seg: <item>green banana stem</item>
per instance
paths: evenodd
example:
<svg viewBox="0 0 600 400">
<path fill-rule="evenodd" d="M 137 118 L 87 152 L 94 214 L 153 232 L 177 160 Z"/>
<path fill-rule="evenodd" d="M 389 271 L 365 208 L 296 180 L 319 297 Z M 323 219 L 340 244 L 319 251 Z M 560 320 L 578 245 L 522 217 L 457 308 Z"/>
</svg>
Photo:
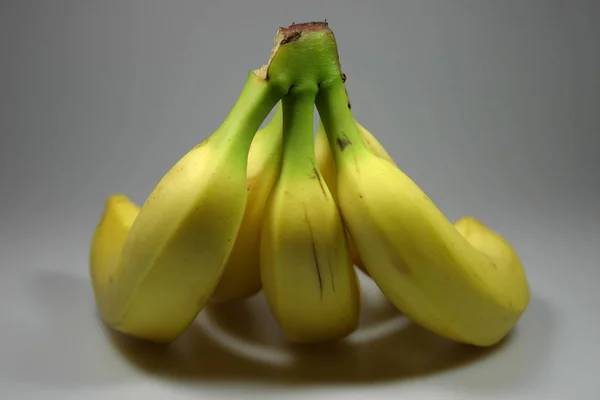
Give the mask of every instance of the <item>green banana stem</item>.
<svg viewBox="0 0 600 400">
<path fill-rule="evenodd" d="M 341 153 L 368 152 L 368 148 L 361 138 L 357 125 L 352 113 L 350 104 L 343 78 L 340 76 L 327 85 L 322 85 L 315 102 L 323 126 L 335 159 L 337 165 L 342 161 Z"/>
<path fill-rule="evenodd" d="M 311 175 L 316 168 L 316 161 L 314 151 L 313 135 L 314 103 L 318 88 L 315 84 L 314 87 L 307 90 L 293 90 L 282 99 L 283 109 L 283 159 L 280 175 L 293 179 L 293 175 L 306 174 Z"/>
<path fill-rule="evenodd" d="M 235 140 L 240 150 L 249 148 L 254 134 L 279 100 L 293 88 L 318 87 L 340 76 L 337 47 L 333 34 L 326 23 L 318 22 L 293 24 L 286 28 L 279 28 L 269 62 L 264 66 L 249 73 L 244 88 L 232 109 L 221 126 L 211 139 L 227 142 Z M 276 110 L 274 119 L 283 117 Z M 240 152 L 247 157 L 247 151 Z"/>
<path fill-rule="evenodd" d="M 320 116 L 321 122 L 326 131 L 331 148 L 337 162 L 342 151 L 369 151 L 360 136 L 351 108 L 345 86 L 345 76 L 341 70 L 337 45 L 334 35 L 326 23 L 314 23 L 298 24 L 279 29 L 272 57 L 268 64 L 255 72 L 284 90 L 297 89 L 307 89 L 316 83 L 318 90 L 315 101 Z"/>
<path fill-rule="evenodd" d="M 209 140 L 217 140 L 225 142 L 233 141 L 243 148 L 249 148 L 255 134 L 270 112 L 280 99 L 285 92 L 275 85 L 269 83 L 253 72 L 249 72 L 244 86 L 240 94 L 231 110 L 215 134 Z"/>
<path fill-rule="evenodd" d="M 345 75 L 341 70 L 337 45 L 333 32 L 328 28 L 327 24 L 311 23 L 309 24 L 299 24 L 297 28 L 294 25 L 278 32 L 285 37 L 280 42 L 292 43 L 285 48 L 274 47 L 280 57 L 272 59 L 266 67 L 264 75 L 269 76 L 273 74 L 281 87 L 293 87 L 299 83 L 307 86 L 313 82 L 317 82 L 318 90 L 315 101 L 320 118 L 320 128 L 324 128 L 337 163 L 341 152 L 369 151 L 362 139 L 352 112 L 345 86 Z M 302 80 L 298 79 L 293 83 L 289 83 L 292 76 L 303 76 Z M 311 34 L 298 34 L 295 29 L 301 29 Z M 288 61 L 291 55 L 295 59 L 294 63 Z M 294 45 L 303 46 L 297 50 L 294 49 Z"/>
</svg>

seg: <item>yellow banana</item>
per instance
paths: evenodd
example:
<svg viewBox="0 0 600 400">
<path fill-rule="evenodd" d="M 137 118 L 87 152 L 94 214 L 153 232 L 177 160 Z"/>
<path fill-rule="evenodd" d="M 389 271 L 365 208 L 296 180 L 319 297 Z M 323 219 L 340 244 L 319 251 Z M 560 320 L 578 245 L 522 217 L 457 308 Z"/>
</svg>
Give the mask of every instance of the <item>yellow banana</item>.
<svg viewBox="0 0 600 400">
<path fill-rule="evenodd" d="M 114 267 L 117 263 L 121 253 L 127 235 L 139 211 L 139 206 L 133 202 L 125 194 L 113 194 L 106 200 L 104 210 L 100 220 L 94 232 L 91 245 L 90 256 L 90 267 L 91 281 L 96 301 L 99 305 L 103 300 L 103 295 L 105 291 Z"/>
<path fill-rule="evenodd" d="M 224 272 L 218 285 L 210 300 L 215 303 L 231 302 L 248 297 L 261 290 L 260 265 L 260 230 L 265 206 L 272 186 L 278 174 L 281 157 L 282 135 L 282 115 L 281 104 L 276 110 L 270 122 L 264 128 L 259 130 L 253 139 L 248 158 L 247 185 L 247 199 L 245 213 L 232 251 L 225 267 Z"/>
<path fill-rule="evenodd" d="M 317 86 L 296 87 L 282 100 L 284 133 L 283 156 L 281 170 L 271 193 L 265 213 L 261 239 L 261 270 L 263 290 L 274 315 L 288 340 L 295 342 L 312 342 L 336 340 L 349 334 L 357 328 L 360 311 L 360 301 L 358 281 L 349 255 L 344 227 L 336 204 L 316 164 L 313 140 L 313 124 L 314 102 Z"/>
<path fill-rule="evenodd" d="M 503 339 L 518 321 L 528 305 L 530 296 L 526 276 L 518 256 L 502 237 L 471 217 L 465 217 L 452 225 L 421 189 L 394 164 L 373 154 L 362 141 L 351 112 L 341 77 L 338 82 L 320 91 L 316 103 L 334 156 L 337 173 L 337 191 L 340 210 L 366 269 L 385 295 L 406 315 L 418 324 L 446 338 L 479 346 L 491 346 Z"/>
<path fill-rule="evenodd" d="M 221 280 L 211 298 L 215 302 L 224 302 L 246 297 L 260 290 L 259 240 L 262 211 L 272 184 L 277 174 L 281 155 L 281 106 L 279 106 L 270 122 L 256 133 L 251 145 L 248 158 L 247 183 L 247 192 L 248 196 L 243 220 L 232 251 L 224 270 Z M 91 273 L 100 275 L 93 277 L 94 291 L 99 301 L 102 290 L 98 285 L 107 281 L 108 277 L 101 274 L 112 271 L 109 266 L 114 264 L 119 255 L 128 232 L 139 211 L 139 206 L 132 202 L 125 194 L 116 194 L 109 197 L 101 220 L 95 232 L 96 237 L 92 242 L 92 263 L 95 267 Z"/>
<path fill-rule="evenodd" d="M 317 163 L 326 183 L 330 190 L 333 198 L 337 201 L 337 173 L 334 158 L 321 120 L 319 123 L 315 139 L 315 152 Z M 385 149 L 383 145 L 378 141 L 374 135 L 358 122 L 356 120 L 356 126 L 361 139 L 368 149 L 376 155 L 395 164 L 395 162 Z M 352 237 L 348 234 L 350 253 L 354 264 L 368 275 L 368 271 L 365 268 L 359 255 Z"/>
<path fill-rule="evenodd" d="M 134 218 L 136 207 L 119 196 L 109 200 L 103 219 L 98 226 L 92 242 L 90 272 L 97 302 L 103 321 L 112 328 L 135 337 L 157 342 L 169 342 L 181 335 L 203 307 L 219 281 L 243 218 L 246 201 L 246 177 L 248 153 L 254 135 L 267 115 L 281 97 L 281 91 L 253 72 L 248 77 L 241 95 L 222 125 L 208 138 L 185 154 L 158 183 Z"/>
</svg>

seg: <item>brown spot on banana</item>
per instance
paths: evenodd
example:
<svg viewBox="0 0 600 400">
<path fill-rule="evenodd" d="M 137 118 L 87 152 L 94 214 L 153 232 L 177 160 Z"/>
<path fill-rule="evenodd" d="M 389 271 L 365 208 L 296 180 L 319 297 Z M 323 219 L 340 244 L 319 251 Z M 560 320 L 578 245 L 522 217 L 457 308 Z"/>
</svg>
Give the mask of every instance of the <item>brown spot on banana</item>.
<svg viewBox="0 0 600 400">
<path fill-rule="evenodd" d="M 344 135 L 343 136 L 337 139 L 337 143 L 340 150 L 341 151 L 343 152 L 347 147 L 348 146 L 352 144 L 350 140 Z"/>
<path fill-rule="evenodd" d="M 296 41 L 300 38 L 301 34 L 301 32 L 299 31 L 295 31 L 288 34 L 290 35 L 281 40 L 280 44 L 283 45 Z"/>
<path fill-rule="evenodd" d="M 318 256 L 312 228 L 307 213 L 307 209 L 305 204 L 304 211 L 305 217 L 305 221 L 309 230 L 311 244 L 314 263 L 316 270 L 319 286 L 320 296 L 322 300 L 323 297 L 323 283 L 320 266 L 318 259 Z"/>
<path fill-rule="evenodd" d="M 319 263 L 318 258 L 316 247 L 314 240 L 312 236 L 312 229 L 311 231 L 311 235 L 312 249 L 314 261 L 318 278 L 319 284 L 319 288 L 321 299 L 323 298 L 323 282 Z"/>
<path fill-rule="evenodd" d="M 335 283 L 333 269 L 330 257 L 329 256 L 328 254 L 328 260 L 327 258 L 328 263 L 328 267 L 331 281 L 332 290 L 335 294 L 336 289 L 335 287 Z"/>
<path fill-rule="evenodd" d="M 317 179 L 320 186 L 322 192 L 325 198 L 327 198 L 327 195 L 325 190 L 324 185 L 318 171 L 316 167 L 313 167 L 313 171 L 314 175 L 313 174 L 313 179 Z"/>
</svg>

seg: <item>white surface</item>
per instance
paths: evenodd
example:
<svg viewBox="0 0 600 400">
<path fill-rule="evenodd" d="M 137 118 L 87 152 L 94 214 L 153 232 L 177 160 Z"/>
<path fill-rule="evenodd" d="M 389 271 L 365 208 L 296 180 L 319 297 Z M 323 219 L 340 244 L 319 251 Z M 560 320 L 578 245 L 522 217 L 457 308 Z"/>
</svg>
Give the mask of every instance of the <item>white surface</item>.
<svg viewBox="0 0 600 400">
<path fill-rule="evenodd" d="M 483 399 L 567 398 L 596 399 L 599 390 L 597 362 L 600 352 L 594 343 L 600 332 L 597 315 L 598 295 L 593 290 L 595 282 L 569 273 L 568 254 L 554 253 L 552 258 L 540 258 L 543 249 L 559 249 L 563 241 L 560 234 L 543 236 L 524 231 L 513 238 L 522 244 L 529 238 L 528 246 L 519 245 L 532 282 L 532 299 L 528 311 L 505 343 L 492 350 L 481 351 L 452 344 L 412 325 L 387 302 L 369 279 L 361 276 L 365 295 L 361 328 L 349 338 L 349 344 L 338 349 L 304 350 L 285 344 L 261 294 L 241 304 L 204 310 L 188 333 L 167 350 L 126 339 L 105 329 L 97 315 L 86 270 L 85 247 L 72 252 L 62 251 L 69 243 L 82 244 L 88 239 L 75 237 L 31 237 L 30 243 L 40 243 L 38 250 L 16 256 L 17 248 L 7 241 L 1 251 L 16 263 L 4 270 L 0 285 L 0 314 L 2 318 L 2 340 L 0 346 L 0 398 L 5 399 L 183 399 L 251 398 L 264 399 L 333 398 L 382 399 L 392 398 Z M 564 244 L 584 257 L 593 254 L 592 241 Z M 74 265 L 83 273 L 73 275 Z"/>
</svg>

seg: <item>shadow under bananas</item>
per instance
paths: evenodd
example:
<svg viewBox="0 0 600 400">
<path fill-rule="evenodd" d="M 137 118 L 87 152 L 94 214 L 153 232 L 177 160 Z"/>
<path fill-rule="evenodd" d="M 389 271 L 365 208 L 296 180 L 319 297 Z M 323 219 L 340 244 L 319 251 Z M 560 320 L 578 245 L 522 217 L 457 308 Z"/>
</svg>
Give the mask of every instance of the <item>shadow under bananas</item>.
<svg viewBox="0 0 600 400">
<path fill-rule="evenodd" d="M 331 344 L 313 345 L 294 345 L 286 341 L 272 315 L 262 293 L 240 302 L 224 305 L 211 305 L 204 310 L 186 333 L 171 345 L 155 345 L 142 342 L 108 330 L 109 336 L 124 355 L 137 366 L 148 372 L 172 379 L 195 381 L 259 381 L 273 385 L 306 384 L 365 384 L 426 376 L 467 366 L 475 361 L 490 357 L 511 343 L 513 334 L 493 348 L 480 348 L 454 343 L 420 328 L 399 313 L 368 278 L 360 276 L 364 293 L 360 328 L 345 340 Z M 531 369 L 522 364 L 513 368 L 520 371 L 518 378 L 524 378 Z M 490 389 L 497 384 L 499 390 L 503 387 L 502 380 L 496 374 L 496 381 L 489 383 Z M 540 363 L 539 358 L 533 357 L 532 364 Z M 482 389 L 479 384 L 472 389 Z M 507 378 L 514 382 L 513 376 Z"/>
<path fill-rule="evenodd" d="M 150 377 L 172 383 L 229 389 L 230 384 L 261 383 L 263 388 L 315 384 L 347 385 L 383 382 L 400 382 L 409 378 L 425 378 L 435 376 L 435 385 L 476 393 L 503 392 L 530 382 L 565 345 L 556 342 L 557 332 L 562 328 L 549 302 L 534 296 L 524 318 L 506 341 L 493 349 L 480 349 L 452 343 L 413 325 L 397 311 L 368 278 L 360 276 L 364 295 L 360 328 L 344 341 L 332 345 L 309 346 L 290 345 L 283 337 L 262 294 L 235 304 L 207 307 L 184 335 L 169 346 L 153 345 L 116 333 L 103 325 L 97 312 L 89 280 L 85 277 L 56 270 L 35 270 L 19 269 L 0 283 L 0 308 L 4 341 L 0 341 L 0 381 L 47 388 L 64 388 L 117 385 Z"/>
</svg>

